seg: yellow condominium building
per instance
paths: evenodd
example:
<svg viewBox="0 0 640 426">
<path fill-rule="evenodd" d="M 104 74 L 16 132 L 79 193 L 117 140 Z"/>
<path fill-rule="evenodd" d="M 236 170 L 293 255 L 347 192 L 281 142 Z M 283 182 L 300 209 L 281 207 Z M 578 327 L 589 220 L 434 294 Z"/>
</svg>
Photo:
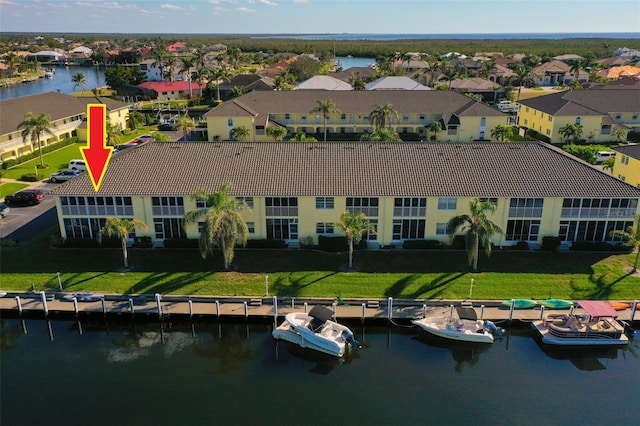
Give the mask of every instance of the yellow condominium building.
<svg viewBox="0 0 640 426">
<path fill-rule="evenodd" d="M 606 90 L 574 90 L 536 97 L 520 101 L 517 123 L 520 128 L 534 131 L 547 141 L 555 143 L 563 142 L 563 138 L 560 131 L 566 124 L 579 124 L 582 128 L 582 134 L 580 138 L 590 143 L 611 142 L 619 140 L 616 130 L 620 129 L 624 131 L 622 141 L 629 131 L 640 131 L 640 91 L 631 89 L 610 89 Z"/>
<path fill-rule="evenodd" d="M 437 240 L 448 243 L 446 224 L 454 216 L 468 214 L 470 201 L 476 197 L 494 203 L 497 209 L 490 218 L 506 232 L 493 238 L 494 243 L 505 247 L 523 241 L 536 248 L 545 236 L 559 236 L 566 246 L 574 241 L 613 241 L 609 231 L 630 227 L 639 209 L 640 190 L 545 143 L 365 143 L 361 142 L 187 143 L 150 143 L 128 150 L 112 158 L 99 191 L 95 191 L 86 173 L 53 189 L 62 237 L 69 239 L 95 239 L 108 216 L 137 219 L 147 224 L 147 230 L 139 232 L 138 236 L 150 236 L 157 247 L 169 240 L 199 238 L 198 225 L 184 226 L 182 220 L 186 212 L 205 207 L 190 197 L 199 188 L 213 194 L 225 181 L 231 184 L 231 194 L 244 200 L 251 209 L 243 213 L 252 239 L 284 240 L 291 248 L 324 236 L 342 235 L 337 224 L 343 211 L 363 212 L 377 230 L 364 236 L 369 247 L 402 246 L 406 240 Z"/>
<path fill-rule="evenodd" d="M 37 142 L 22 138 L 22 129 L 18 128 L 19 124 L 23 122 L 28 112 L 38 116 L 42 114 L 49 114 L 52 134 L 43 134 L 41 140 L 43 147 L 59 142 L 66 138 L 77 136 L 80 141 L 86 141 L 87 136 L 86 119 L 87 104 L 105 104 L 107 111 L 109 122 L 121 130 L 126 128 L 126 122 L 129 111 L 129 104 L 100 97 L 76 97 L 55 92 L 44 93 L 14 98 L 0 101 L 0 162 L 16 158 L 22 155 L 28 154 L 38 149 Z"/>
<path fill-rule="evenodd" d="M 323 114 L 313 111 L 318 105 L 318 101 L 332 100 L 335 110 L 326 117 L 326 127 L 329 140 L 359 139 L 362 134 L 373 132 L 374 128 L 369 115 L 377 106 L 389 104 L 399 114 L 391 119 L 391 128 L 399 134 L 408 136 L 416 140 L 428 140 L 435 135 L 438 141 L 465 142 L 490 140 L 491 131 L 498 125 L 507 125 L 508 116 L 497 110 L 473 99 L 452 91 L 391 90 L 375 91 L 351 91 L 297 90 L 293 91 L 254 91 L 222 103 L 205 114 L 209 141 L 232 140 L 232 129 L 243 126 L 250 131 L 246 141 L 259 142 L 274 141 L 267 134 L 266 129 L 273 126 L 286 128 L 290 137 L 300 132 L 315 136 L 319 141 L 323 138 L 325 123 Z M 441 130 L 434 135 L 429 128 L 432 122 L 440 122 Z"/>
<path fill-rule="evenodd" d="M 612 149 L 617 152 L 613 169 L 612 174 L 627 183 L 640 188 L 640 144 L 633 145 L 621 146 Z"/>
</svg>

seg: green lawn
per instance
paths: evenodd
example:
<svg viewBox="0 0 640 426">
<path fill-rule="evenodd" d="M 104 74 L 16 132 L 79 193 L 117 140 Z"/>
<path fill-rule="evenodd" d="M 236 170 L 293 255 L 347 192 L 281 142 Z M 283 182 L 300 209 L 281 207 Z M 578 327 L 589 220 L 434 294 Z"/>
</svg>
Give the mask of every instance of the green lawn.
<svg viewBox="0 0 640 426">
<path fill-rule="evenodd" d="M 333 254 L 302 250 L 237 250 L 233 271 L 223 273 L 220 255 L 203 261 L 197 250 L 179 249 L 130 250 L 131 272 L 121 272 L 122 252 L 118 249 L 52 249 L 48 247 L 49 236 L 45 235 L 28 245 L 15 248 L 3 248 L 0 258 L 3 290 L 30 290 L 32 284 L 39 290 L 54 290 L 58 288 L 56 272 L 60 272 L 64 288 L 70 291 L 97 291 L 105 293 L 143 293 L 260 296 L 265 294 L 265 276 L 269 275 L 269 292 L 280 296 L 355 297 L 385 297 L 447 299 L 463 299 L 469 296 L 470 278 L 474 279 L 473 298 L 498 300 L 514 298 L 620 299 L 625 300 L 640 298 L 640 278 L 627 276 L 622 269 L 632 264 L 635 254 L 616 255 L 599 253 L 559 253 L 494 251 L 490 259 L 481 254 L 480 265 L 483 272 L 473 274 L 466 272 L 466 253 L 455 251 L 365 251 L 354 253 L 355 272 L 346 271 L 347 253 Z M 38 253 L 37 260 L 33 259 L 33 252 Z"/>
<path fill-rule="evenodd" d="M 7 195 L 12 194 L 25 188 L 29 185 L 25 184 L 9 182 L 10 183 L 4 183 L 0 185 L 0 198 L 4 198 Z"/>
<path fill-rule="evenodd" d="M 43 155 L 44 162 L 48 167 L 41 169 L 37 169 L 39 180 L 45 180 L 52 174 L 61 170 L 67 170 L 70 159 L 78 159 L 82 158 L 80 148 L 86 146 L 86 143 L 78 143 L 66 146 L 58 150 Z M 19 164 L 11 168 L 4 171 L 4 177 L 14 179 L 18 179 L 23 175 L 36 173 L 36 168 L 40 163 L 40 158 L 38 157 L 27 162 Z M 126 130 L 120 139 L 120 143 L 126 143 L 141 135 L 151 132 L 157 126 L 142 126 L 134 130 Z"/>
</svg>

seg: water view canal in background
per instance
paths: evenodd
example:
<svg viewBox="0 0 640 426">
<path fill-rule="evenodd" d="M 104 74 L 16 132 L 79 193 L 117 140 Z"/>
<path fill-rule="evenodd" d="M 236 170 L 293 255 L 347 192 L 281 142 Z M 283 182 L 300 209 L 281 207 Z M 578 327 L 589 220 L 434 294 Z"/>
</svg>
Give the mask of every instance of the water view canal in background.
<svg viewBox="0 0 640 426">
<path fill-rule="evenodd" d="M 489 425 L 628 425 L 637 424 L 640 413 L 637 393 L 640 382 L 640 339 L 636 338 L 624 349 L 543 350 L 527 324 L 515 326 L 493 345 L 458 344 L 429 337 L 417 327 L 349 325 L 364 348 L 340 360 L 304 350 L 285 342 L 276 343 L 271 337 L 272 323 L 229 323 L 207 322 L 121 323 L 1 319 L 1 425 L 96 425 L 133 424 L 158 425 L 246 424 L 289 425 L 402 425 L 406 424 Z"/>
<path fill-rule="evenodd" d="M 30 95 L 48 92 L 55 91 L 65 94 L 70 94 L 81 89 L 75 87 L 71 77 L 77 73 L 82 73 L 85 77 L 86 83 L 83 90 L 91 90 L 97 87 L 102 87 L 106 85 L 105 78 L 104 69 L 97 67 L 87 67 L 71 66 L 69 67 L 61 66 L 52 67 L 55 71 L 53 78 L 39 78 L 31 82 L 19 83 L 4 87 L 0 87 L 0 100 Z"/>
</svg>

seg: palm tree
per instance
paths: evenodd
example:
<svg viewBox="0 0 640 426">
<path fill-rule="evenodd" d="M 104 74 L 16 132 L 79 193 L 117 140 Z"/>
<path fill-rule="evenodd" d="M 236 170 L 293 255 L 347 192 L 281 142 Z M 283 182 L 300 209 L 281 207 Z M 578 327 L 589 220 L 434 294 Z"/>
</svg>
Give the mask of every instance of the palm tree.
<svg viewBox="0 0 640 426">
<path fill-rule="evenodd" d="M 233 127 L 235 128 L 231 129 L 230 134 L 231 138 L 240 141 L 244 142 L 249 137 L 251 133 L 249 129 L 243 125 L 244 126 Z"/>
<path fill-rule="evenodd" d="M 433 121 L 429 126 L 429 131 L 433 133 L 433 134 L 430 138 L 431 141 L 437 141 L 437 135 L 441 130 L 442 132 L 442 125 L 441 121 L 437 120 L 439 121 Z"/>
<path fill-rule="evenodd" d="M 49 115 L 44 113 L 37 116 L 30 112 L 26 114 L 24 121 L 18 124 L 17 128 L 22 130 L 21 135 L 24 140 L 30 139 L 32 143 L 37 140 L 39 150 L 40 166 L 44 168 L 41 139 L 41 135 L 44 133 L 54 136 L 54 134 L 51 130 L 52 125 L 51 124 Z"/>
<path fill-rule="evenodd" d="M 80 91 L 84 91 L 87 83 L 85 76 L 83 73 L 78 72 L 73 75 L 71 79 L 74 84 L 74 89 L 80 89 Z"/>
<path fill-rule="evenodd" d="M 627 132 L 624 130 L 620 128 L 618 128 L 612 132 L 613 136 L 615 136 L 619 143 L 621 143 L 627 136 Z"/>
<path fill-rule="evenodd" d="M 182 67 L 180 71 L 181 74 L 185 75 L 188 80 L 189 86 L 189 97 L 191 98 L 193 97 L 192 86 L 192 77 L 191 73 L 194 66 L 195 60 L 193 57 L 186 57 L 181 59 L 182 61 Z"/>
<path fill-rule="evenodd" d="M 354 245 L 359 244 L 364 233 L 368 231 L 371 232 L 375 232 L 375 228 L 369 221 L 364 213 L 360 212 L 356 213 L 352 213 L 346 210 L 340 217 L 340 221 L 336 225 L 344 231 L 347 239 L 349 250 L 349 269 L 353 268 L 352 267 L 353 251 Z"/>
<path fill-rule="evenodd" d="M 130 111 L 127 117 L 127 121 L 128 127 L 132 130 L 136 130 L 139 124 L 145 123 L 145 115 L 141 113 L 138 111 Z"/>
<path fill-rule="evenodd" d="M 449 82 L 448 87 L 450 91 L 452 82 L 459 75 L 458 71 L 454 68 L 450 66 L 446 66 L 442 71 L 445 80 Z"/>
<path fill-rule="evenodd" d="M 11 52 L 6 55 L 5 60 L 6 65 L 9 70 L 9 75 L 11 78 L 14 74 L 14 73 L 19 67 L 22 62 L 22 58 L 14 52 Z"/>
<path fill-rule="evenodd" d="M 192 130 L 195 129 L 195 124 L 192 118 L 185 114 L 179 120 L 177 124 L 177 128 L 183 132 L 183 134 L 184 140 L 188 141 L 189 139 L 189 135 Z"/>
<path fill-rule="evenodd" d="M 371 133 L 367 133 L 362 135 L 360 139 L 361 141 L 384 142 L 402 142 L 402 141 L 398 133 L 393 130 L 378 127 Z"/>
<path fill-rule="evenodd" d="M 325 100 L 317 100 L 316 102 L 317 106 L 310 113 L 321 113 L 323 117 L 324 137 L 324 143 L 327 139 L 327 131 L 326 122 L 329 115 L 333 113 L 340 113 L 340 110 L 336 108 L 336 107 L 332 99 Z"/>
<path fill-rule="evenodd" d="M 274 141 L 279 142 L 283 140 L 283 139 L 286 135 L 288 131 L 285 127 L 277 126 L 269 126 L 266 130 L 266 135 L 274 139 Z"/>
<path fill-rule="evenodd" d="M 306 135 L 307 134 L 301 131 L 297 133 L 296 133 L 294 137 L 289 140 L 292 142 L 317 142 L 317 140 L 315 137 Z"/>
<path fill-rule="evenodd" d="M 376 105 L 373 111 L 370 113 L 369 118 L 370 123 L 376 128 L 380 128 L 392 130 L 391 129 L 392 118 L 399 122 L 400 118 L 399 113 L 394 109 L 392 104 L 385 104 L 381 105 Z"/>
<path fill-rule="evenodd" d="M 137 228 L 148 229 L 144 222 L 134 219 L 128 219 L 113 217 L 107 217 L 105 223 L 98 236 L 99 243 L 101 244 L 104 236 L 111 237 L 111 236 L 118 237 L 120 240 L 123 252 L 124 268 L 128 268 L 128 262 L 127 241 L 129 233 L 133 232 Z"/>
<path fill-rule="evenodd" d="M 585 64 L 585 60 L 583 59 L 577 59 L 571 62 L 571 64 L 570 73 L 574 75 L 574 80 L 578 80 L 581 69 L 583 68 Z"/>
<path fill-rule="evenodd" d="M 470 202 L 470 215 L 458 215 L 449 220 L 447 224 L 447 232 L 452 240 L 457 232 L 461 230 L 466 233 L 467 249 L 469 266 L 471 267 L 473 272 L 477 272 L 477 267 L 479 247 L 481 244 L 488 256 L 491 254 L 491 237 L 495 234 L 504 234 L 503 230 L 497 225 L 489 220 L 486 214 L 495 212 L 495 208 L 494 204 L 488 201 L 481 201 L 477 198 Z"/>
<path fill-rule="evenodd" d="M 563 138 L 561 139 L 567 140 L 574 135 L 574 129 L 573 124 L 570 123 L 565 125 L 559 129 L 559 135 Z"/>
<path fill-rule="evenodd" d="M 510 141 L 513 136 L 514 132 L 513 127 L 509 126 L 498 125 L 491 130 L 491 137 L 499 141 Z"/>
<path fill-rule="evenodd" d="M 608 170 L 611 174 L 613 171 L 614 166 L 615 162 L 615 158 L 613 157 L 608 158 L 602 162 L 602 169 L 603 171 L 607 171 Z"/>
<path fill-rule="evenodd" d="M 244 88 L 241 86 L 234 86 L 231 91 L 231 96 L 235 98 L 235 97 L 239 97 L 243 95 L 244 93 Z"/>
<path fill-rule="evenodd" d="M 230 77 L 230 73 L 226 69 L 220 68 L 217 68 L 209 70 L 209 77 L 215 84 L 217 92 L 217 100 L 219 101 L 221 100 L 220 95 L 220 90 L 219 88 L 220 80 L 225 81 L 229 81 Z"/>
<path fill-rule="evenodd" d="M 633 226 L 629 226 L 625 231 L 621 230 L 617 230 L 611 231 L 609 235 L 612 237 L 617 237 L 625 240 L 625 246 L 632 247 L 636 254 L 634 265 L 630 273 L 633 274 L 637 272 L 640 259 L 640 215 L 637 215 L 634 222 Z"/>
<path fill-rule="evenodd" d="M 240 213 L 248 208 L 244 202 L 230 196 L 230 182 L 224 182 L 220 189 L 212 194 L 208 194 L 206 190 L 202 189 L 198 190 L 192 195 L 192 199 L 205 202 L 207 208 L 194 210 L 185 214 L 183 221 L 184 225 L 203 223 L 199 241 L 200 254 L 204 260 L 208 254 L 213 255 L 214 249 L 219 247 L 223 255 L 225 271 L 228 269 L 234 258 L 234 248 L 239 236 L 244 246 L 246 244 L 248 232 L 247 225 Z"/>
<path fill-rule="evenodd" d="M 106 124 L 106 144 L 109 146 L 114 146 L 118 144 L 120 140 L 122 134 L 119 128 L 108 121 Z"/>
</svg>

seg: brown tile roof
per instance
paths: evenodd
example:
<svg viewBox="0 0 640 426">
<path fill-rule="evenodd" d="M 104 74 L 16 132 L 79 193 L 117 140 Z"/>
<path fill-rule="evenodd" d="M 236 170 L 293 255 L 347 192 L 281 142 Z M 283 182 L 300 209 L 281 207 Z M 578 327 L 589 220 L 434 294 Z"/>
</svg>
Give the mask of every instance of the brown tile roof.
<svg viewBox="0 0 640 426">
<path fill-rule="evenodd" d="M 324 90 L 303 90 L 301 91 L 276 91 L 270 92 L 254 91 L 234 99 L 260 115 L 282 113 L 308 113 L 317 106 L 316 100 L 331 99 L 339 110 L 345 114 L 361 114 L 366 115 L 374 109 L 376 105 L 392 104 L 394 109 L 400 114 L 420 113 L 449 115 L 462 109 L 466 106 L 475 105 L 473 116 L 479 113 L 485 116 L 504 116 L 501 112 L 497 110 L 454 91 L 416 91 L 396 90 L 374 91 L 334 91 L 328 92 Z M 226 117 L 233 116 L 237 110 L 232 101 L 227 101 L 206 113 L 205 116 L 219 116 Z M 464 112 L 458 115 L 465 116 Z"/>
<path fill-rule="evenodd" d="M 520 104 L 554 115 L 604 115 L 609 113 L 622 112 L 635 112 L 640 111 L 640 98 L 635 90 L 621 89 L 610 89 L 608 90 L 573 90 L 522 100 Z"/>
<path fill-rule="evenodd" d="M 613 148 L 611 148 L 615 151 L 628 156 L 637 160 L 640 160 L 640 144 L 634 144 L 632 145 L 621 146 Z"/>
<path fill-rule="evenodd" d="M 49 114 L 51 121 L 57 120 L 86 113 L 87 105 L 91 103 L 104 103 L 109 111 L 112 111 L 129 106 L 128 104 L 106 98 L 87 97 L 81 98 L 55 92 L 44 93 L 8 99 L 0 101 L 0 134 L 5 134 L 17 131 L 17 127 L 24 119 L 25 115 L 29 112 L 38 115 L 45 113 Z"/>
<path fill-rule="evenodd" d="M 523 197 L 621 197 L 640 198 L 639 190 L 550 145 L 541 143 L 371 143 L 356 142 L 324 143 L 179 143 L 149 143 L 113 157 L 107 170 L 99 194 L 104 195 L 167 195 L 186 196 L 201 188 L 215 192 L 225 180 L 231 182 L 233 195 L 252 196 L 334 196 Z M 52 190 L 53 195 L 96 195 L 89 178 L 85 174 Z"/>
</svg>

